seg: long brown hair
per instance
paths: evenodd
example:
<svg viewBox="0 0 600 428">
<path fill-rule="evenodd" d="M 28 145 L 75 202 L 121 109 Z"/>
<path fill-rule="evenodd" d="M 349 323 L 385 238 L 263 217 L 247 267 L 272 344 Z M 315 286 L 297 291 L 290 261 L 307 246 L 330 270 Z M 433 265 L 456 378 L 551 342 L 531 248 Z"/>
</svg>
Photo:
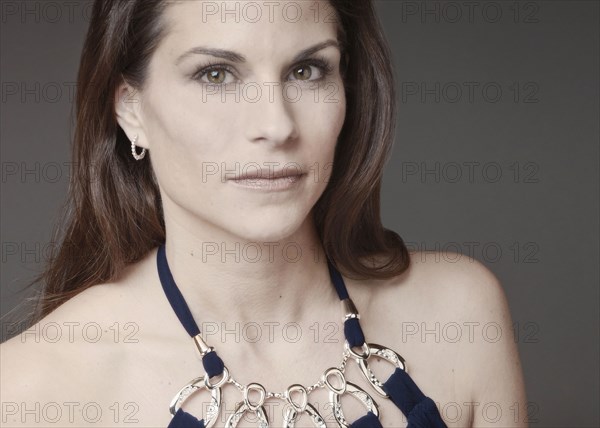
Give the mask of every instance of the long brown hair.
<svg viewBox="0 0 600 428">
<path fill-rule="evenodd" d="M 72 157 L 75 165 L 61 219 L 55 227 L 53 239 L 56 243 L 44 271 L 27 286 L 43 281 L 43 287 L 29 323 L 34 324 L 66 301 L 89 287 L 114 280 L 126 266 L 139 260 L 151 250 L 165 241 L 165 227 L 159 190 L 150 162 L 137 162 L 131 157 L 129 141 L 117 122 L 114 105 L 116 89 L 124 79 L 135 88 L 142 88 L 146 80 L 150 58 L 166 30 L 160 18 L 168 4 L 165 0 L 96 0 L 80 60 L 76 101 L 76 117 Z M 383 170 L 393 144 L 395 121 L 395 94 L 390 52 L 371 0 L 330 0 L 338 18 L 338 37 L 343 48 L 342 71 L 347 101 L 346 118 L 338 140 L 331 179 L 313 210 L 315 224 L 327 255 L 346 277 L 386 279 L 400 274 L 408 268 L 410 260 L 406 246 L 398 234 L 383 227 L 380 218 L 380 193 Z M 375 264 L 375 256 L 384 256 L 386 263 Z"/>
</svg>

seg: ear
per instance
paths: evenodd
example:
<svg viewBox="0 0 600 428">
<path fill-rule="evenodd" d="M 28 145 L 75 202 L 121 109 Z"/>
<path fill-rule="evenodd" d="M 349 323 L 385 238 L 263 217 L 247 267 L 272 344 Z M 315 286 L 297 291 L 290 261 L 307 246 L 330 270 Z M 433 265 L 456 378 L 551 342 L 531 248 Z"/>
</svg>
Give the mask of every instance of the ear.
<svg viewBox="0 0 600 428">
<path fill-rule="evenodd" d="M 115 112 L 118 123 L 131 142 L 137 134 L 138 138 L 136 145 L 142 148 L 149 149 L 148 140 L 145 131 L 141 107 L 141 94 L 137 90 L 127 83 L 123 81 L 116 89 L 115 98 Z"/>
</svg>

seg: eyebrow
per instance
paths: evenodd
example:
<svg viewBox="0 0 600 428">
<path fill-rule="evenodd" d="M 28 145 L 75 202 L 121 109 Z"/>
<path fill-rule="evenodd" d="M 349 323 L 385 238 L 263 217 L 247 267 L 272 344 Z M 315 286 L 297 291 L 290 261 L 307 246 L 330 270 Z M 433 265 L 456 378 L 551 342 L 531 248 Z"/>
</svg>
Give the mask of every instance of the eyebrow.
<svg viewBox="0 0 600 428">
<path fill-rule="evenodd" d="M 233 51 L 214 48 L 210 48 L 202 46 L 197 46 L 188 50 L 178 57 L 175 63 L 177 66 L 185 59 L 193 55 L 208 55 L 228 60 L 232 62 L 242 63 L 246 62 L 246 58 L 242 55 Z M 339 43 L 332 39 L 328 39 L 305 49 L 300 52 L 293 58 L 292 62 L 297 62 L 307 58 L 313 54 L 327 47 L 332 46 L 340 49 Z"/>
</svg>

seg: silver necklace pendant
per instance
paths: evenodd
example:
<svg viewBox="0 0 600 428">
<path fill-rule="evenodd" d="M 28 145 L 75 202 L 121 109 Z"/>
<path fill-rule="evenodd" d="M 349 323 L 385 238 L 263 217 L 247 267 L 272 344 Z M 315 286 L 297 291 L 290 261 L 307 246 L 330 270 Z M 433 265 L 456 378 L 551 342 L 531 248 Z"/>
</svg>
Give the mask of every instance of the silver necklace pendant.
<svg viewBox="0 0 600 428">
<path fill-rule="evenodd" d="M 170 412 L 173 417 L 188 398 L 193 394 L 203 388 L 205 388 L 209 390 L 211 394 L 211 401 L 207 411 L 207 415 L 204 421 L 204 426 L 207 428 L 211 428 L 215 423 L 218 417 L 220 410 L 222 395 L 221 387 L 206 388 L 205 381 L 205 376 L 194 379 L 182 388 L 180 390 L 173 399 L 170 405 Z"/>
<path fill-rule="evenodd" d="M 383 390 L 383 383 L 377 378 L 369 367 L 367 360 L 373 355 L 380 357 L 390 362 L 396 367 L 406 371 L 406 366 L 404 358 L 394 351 L 378 344 L 369 343 L 367 344 L 368 350 L 368 356 L 365 358 L 360 358 L 355 356 L 355 360 L 358 364 L 361 372 L 366 379 L 380 396 L 388 398 L 390 396 Z"/>
<path fill-rule="evenodd" d="M 194 379 L 182 388 L 173 399 L 170 406 L 170 412 L 173 417 L 181 408 L 188 397 L 205 387 L 211 394 L 211 402 L 208 408 L 207 416 L 203 421 L 205 428 L 212 428 L 220 414 L 222 397 L 222 384 L 232 383 L 243 392 L 243 401 L 238 402 L 233 413 L 226 419 L 225 428 L 235 428 L 246 412 L 251 412 L 256 415 L 258 428 L 269 428 L 269 420 L 264 407 L 265 398 L 273 397 L 286 400 L 290 407 L 284 411 L 283 428 L 295 428 L 298 419 L 304 412 L 310 417 L 312 425 L 319 428 L 327 428 L 324 419 L 313 405 L 308 402 L 308 394 L 316 388 L 326 387 L 329 391 L 329 401 L 332 406 L 334 418 L 340 428 L 351 428 L 342 410 L 341 397 L 347 393 L 356 399 L 370 412 L 379 418 L 379 406 L 370 394 L 355 384 L 346 380 L 344 373 L 347 359 L 351 357 L 356 361 L 362 374 L 379 395 L 389 399 L 389 395 L 383 389 L 384 384 L 377 378 L 369 367 L 368 360 L 372 355 L 385 359 L 396 367 L 406 371 L 405 360 L 393 350 L 377 344 L 363 342 L 360 353 L 351 348 L 347 339 L 344 345 L 343 361 L 339 367 L 331 367 L 323 373 L 319 382 L 307 388 L 299 384 L 290 385 L 282 394 L 269 392 L 259 383 L 251 383 L 245 386 L 236 381 L 229 374 L 228 370 L 224 365 L 220 380 L 213 384 L 209 382 L 208 374 Z M 347 298 L 342 301 L 345 311 L 344 321 L 348 318 L 360 318 L 351 300 Z M 212 351 L 199 334 L 194 339 L 201 357 Z M 249 397 L 250 391 L 256 391 L 260 394 L 257 402 L 250 402 Z M 299 404 L 291 398 L 294 392 L 300 393 Z M 334 386 L 330 381 L 331 376 L 336 377 L 338 386 Z"/>
<path fill-rule="evenodd" d="M 326 422 L 318 412 L 315 407 L 308 403 L 304 411 L 311 418 L 312 424 L 316 427 L 322 428 L 326 428 Z M 285 413 L 284 417 L 284 421 L 283 428 L 294 428 L 297 420 L 300 417 L 301 413 L 296 411 L 292 408 L 288 408 Z"/>
<path fill-rule="evenodd" d="M 236 427 L 240 420 L 243 416 L 246 411 L 251 411 L 245 403 L 242 401 L 237 404 L 234 412 L 228 418 L 225 425 L 226 428 L 232 428 Z M 254 411 L 258 419 L 258 427 L 263 428 L 269 428 L 269 422 L 264 407 L 260 406 Z"/>
<path fill-rule="evenodd" d="M 306 389 L 303 385 L 297 384 L 293 384 L 285 391 L 284 396 L 285 399 L 290 406 L 284 413 L 284 417 L 283 428 L 294 428 L 297 420 L 302 413 L 308 414 L 314 426 L 321 428 L 326 428 L 326 424 L 325 421 L 316 409 L 308 401 L 308 394 Z M 291 396 L 294 391 L 297 391 L 301 393 L 301 404 L 299 405 L 293 401 Z"/>
<path fill-rule="evenodd" d="M 263 428 L 269 428 L 269 421 L 263 405 L 266 395 L 266 390 L 260 383 L 251 383 L 244 387 L 243 395 L 244 399 L 236 405 L 236 407 L 234 411 L 228 418 L 225 425 L 226 428 L 235 428 L 246 411 L 254 412 L 258 419 L 258 427 Z M 251 403 L 249 400 L 249 393 L 253 390 L 259 391 L 260 397 L 258 403 Z"/>
<path fill-rule="evenodd" d="M 343 428 L 349 428 L 350 425 L 345 418 L 341 404 L 341 395 L 348 393 L 362 403 L 368 411 L 372 412 L 375 416 L 379 417 L 378 405 L 368 393 L 356 385 L 346 380 L 342 371 L 337 368 L 329 368 L 323 375 L 322 379 L 329 390 L 329 398 L 333 408 L 333 414 L 339 426 Z M 334 375 L 338 377 L 342 385 L 338 387 L 333 386 L 328 379 L 330 375 Z"/>
</svg>

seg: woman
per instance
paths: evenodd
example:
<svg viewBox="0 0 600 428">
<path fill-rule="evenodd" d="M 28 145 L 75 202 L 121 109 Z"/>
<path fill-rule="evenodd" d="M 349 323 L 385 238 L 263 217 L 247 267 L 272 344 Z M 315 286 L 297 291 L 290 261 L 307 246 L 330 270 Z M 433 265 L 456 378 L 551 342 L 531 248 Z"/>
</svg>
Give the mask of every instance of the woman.
<svg viewBox="0 0 600 428">
<path fill-rule="evenodd" d="M 379 197 L 383 168 L 392 145 L 395 115 L 393 76 L 389 53 L 370 1 L 272 2 L 230 2 L 142 0 L 96 0 L 79 70 L 74 156 L 77 167 L 70 190 L 71 203 L 61 244 L 43 277 L 47 283 L 35 323 L 28 331 L 2 345 L 3 411 L 6 426 L 259 426 L 369 426 L 526 426 L 524 387 L 506 300 L 495 275 L 470 258 L 453 263 L 435 253 L 409 253 L 400 237 L 380 224 Z"/>
</svg>

